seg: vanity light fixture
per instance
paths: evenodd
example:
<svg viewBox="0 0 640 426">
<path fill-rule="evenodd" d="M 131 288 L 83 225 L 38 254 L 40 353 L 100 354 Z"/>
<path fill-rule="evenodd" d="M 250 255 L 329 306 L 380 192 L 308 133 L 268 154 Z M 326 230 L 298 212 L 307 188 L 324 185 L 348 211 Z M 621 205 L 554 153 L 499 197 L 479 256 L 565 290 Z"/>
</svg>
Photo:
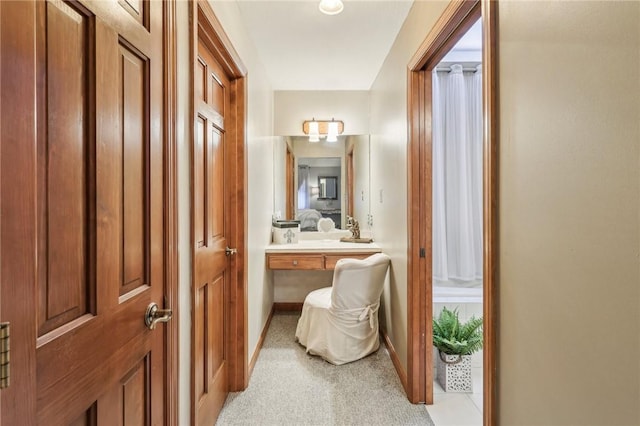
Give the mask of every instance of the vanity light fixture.
<svg viewBox="0 0 640 426">
<path fill-rule="evenodd" d="M 321 0 L 318 7 L 321 12 L 328 15 L 334 15 L 338 14 L 342 12 L 344 8 L 344 6 L 341 0 Z"/>
<path fill-rule="evenodd" d="M 304 134 L 309 135 L 309 142 L 319 142 L 320 138 L 327 136 L 327 142 L 337 142 L 337 136 L 343 133 L 344 129 L 344 122 L 335 119 L 329 120 L 316 120 L 314 118 L 310 121 L 303 121 L 303 130 Z"/>
</svg>

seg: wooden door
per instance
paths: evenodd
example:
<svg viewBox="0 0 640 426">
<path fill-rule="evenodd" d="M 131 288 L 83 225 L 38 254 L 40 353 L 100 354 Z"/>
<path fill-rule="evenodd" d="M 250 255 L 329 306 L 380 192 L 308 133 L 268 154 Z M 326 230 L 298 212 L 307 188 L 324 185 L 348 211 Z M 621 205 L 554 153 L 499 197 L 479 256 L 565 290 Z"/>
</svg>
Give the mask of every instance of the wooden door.
<svg viewBox="0 0 640 426">
<path fill-rule="evenodd" d="M 164 325 L 150 331 L 143 318 L 149 303 L 156 302 L 162 309 L 164 287 L 162 97 L 163 60 L 162 55 L 162 3 L 150 1 L 72 1 L 53 0 L 5 2 L 0 3 L 1 87 L 0 155 L 2 320 L 11 322 L 11 386 L 1 391 L 3 425 L 64 424 L 138 425 L 165 424 Z"/>
<path fill-rule="evenodd" d="M 347 154 L 346 161 L 347 193 L 346 208 L 347 216 L 354 217 L 354 166 L 354 148 L 353 145 Z"/>
<path fill-rule="evenodd" d="M 229 368 L 227 342 L 227 323 L 229 319 L 229 291 L 230 277 L 228 257 L 226 251 L 230 227 L 228 210 L 229 204 L 229 170 L 231 150 L 225 133 L 225 117 L 230 108 L 229 81 L 223 69 L 215 58 L 205 36 L 199 31 L 194 70 L 194 107 L 195 117 L 192 156 L 192 189 L 193 315 L 193 417 L 197 425 L 213 425 L 229 392 Z"/>
<path fill-rule="evenodd" d="M 291 220 L 295 219 L 294 196 L 296 190 L 294 181 L 295 171 L 295 157 L 291 151 L 289 146 L 287 144 L 286 149 L 286 158 L 285 165 L 286 169 L 285 180 L 286 192 L 285 190 L 286 198 L 286 214 L 285 219 Z"/>
</svg>

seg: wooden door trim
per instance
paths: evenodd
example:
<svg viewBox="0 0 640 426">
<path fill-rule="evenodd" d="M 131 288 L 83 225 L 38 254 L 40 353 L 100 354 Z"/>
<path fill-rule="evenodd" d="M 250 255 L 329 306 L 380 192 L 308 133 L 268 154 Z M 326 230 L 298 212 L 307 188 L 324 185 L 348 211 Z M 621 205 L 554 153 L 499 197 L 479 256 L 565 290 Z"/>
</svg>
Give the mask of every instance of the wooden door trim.
<svg viewBox="0 0 640 426">
<path fill-rule="evenodd" d="M 287 142 L 285 142 L 285 169 L 285 190 L 286 204 L 285 211 L 286 209 L 285 219 L 291 220 L 295 218 L 294 199 L 294 170 L 295 158 L 293 154 L 292 150 Z"/>
<path fill-rule="evenodd" d="M 407 395 L 412 402 L 433 403 L 432 351 L 430 343 L 432 339 L 431 254 L 431 184 L 420 185 L 431 180 L 431 103 L 430 90 L 432 69 L 479 16 L 483 22 L 483 104 L 484 158 L 483 162 L 484 258 L 484 358 L 483 362 L 484 374 L 484 425 L 496 424 L 498 398 L 496 382 L 497 378 L 498 282 L 498 141 L 497 16 L 497 2 L 489 0 L 452 0 L 410 61 L 408 75 L 408 118 L 409 122 L 408 171 L 408 351 L 408 376 Z M 426 248 L 426 257 L 420 257 L 420 248 Z"/>
<path fill-rule="evenodd" d="M 163 51 L 164 73 L 163 83 L 164 87 L 164 134 L 165 140 L 164 167 L 165 209 L 164 213 L 165 269 L 166 288 L 165 293 L 165 307 L 173 310 L 173 320 L 166 324 L 165 373 L 166 382 L 165 391 L 165 417 L 167 424 L 178 424 L 179 319 L 178 302 L 178 223 L 177 182 L 177 146 L 176 127 L 177 109 L 176 48 L 176 0 L 167 0 L 163 3 L 164 11 L 164 30 Z"/>
<path fill-rule="evenodd" d="M 195 15 L 197 18 L 197 27 L 201 28 L 204 35 L 206 36 L 205 41 L 212 52 L 223 67 L 230 80 L 241 79 L 245 79 L 247 74 L 247 70 L 219 21 L 215 15 L 211 7 L 207 1 L 197 0 L 197 5 L 202 13 L 202 15 Z"/>
<path fill-rule="evenodd" d="M 246 140 L 246 99 L 247 71 L 207 1 L 192 0 L 189 7 L 190 19 L 190 64 L 194 64 L 197 56 L 199 33 L 200 38 L 223 68 L 230 82 L 229 93 L 232 108 L 225 117 L 225 139 L 229 141 L 232 161 L 229 165 L 232 170 L 229 181 L 229 226 L 228 245 L 237 249 L 237 254 L 232 257 L 230 269 L 230 292 L 225 302 L 230 310 L 225 326 L 228 368 L 228 391 L 239 391 L 245 389 L 248 383 L 247 303 L 245 279 L 246 275 L 245 249 L 247 245 L 245 228 L 246 224 L 246 175 L 245 162 Z M 192 124 L 195 119 L 194 76 L 190 72 L 190 119 Z M 195 419 L 194 390 L 192 382 L 191 395 L 191 403 L 192 419 Z M 192 336 L 191 365 L 193 373 L 194 359 L 194 341 Z M 191 126 L 191 141 L 194 136 Z M 193 228 L 191 239 L 193 248 Z M 191 189 L 193 200 L 193 183 Z M 192 322 L 194 314 L 192 310 Z"/>
<path fill-rule="evenodd" d="M 499 306 L 499 135 L 498 116 L 499 112 L 498 37 L 498 2 L 483 0 L 481 4 L 483 21 L 483 61 L 485 65 L 483 71 L 483 108 L 485 115 L 483 126 L 484 135 L 483 178 L 483 201 L 485 218 L 483 222 L 484 266 L 484 297 L 483 314 L 484 318 L 483 401 L 484 424 L 488 426 L 498 423 L 499 396 L 498 391 L 499 360 L 498 354 Z"/>
<path fill-rule="evenodd" d="M 354 169 L 353 165 L 354 145 L 351 145 L 347 152 L 346 159 L 347 193 L 347 207 L 346 211 L 348 216 L 354 217 L 354 178 L 353 173 Z"/>
</svg>

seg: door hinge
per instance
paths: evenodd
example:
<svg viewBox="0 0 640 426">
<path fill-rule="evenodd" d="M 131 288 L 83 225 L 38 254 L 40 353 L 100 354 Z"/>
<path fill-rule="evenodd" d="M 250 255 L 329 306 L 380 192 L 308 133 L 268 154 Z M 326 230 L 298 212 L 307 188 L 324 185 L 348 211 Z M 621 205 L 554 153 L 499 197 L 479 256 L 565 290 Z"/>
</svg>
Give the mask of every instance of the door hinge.
<svg viewBox="0 0 640 426">
<path fill-rule="evenodd" d="M 419 252 L 420 258 L 424 258 L 426 257 L 426 253 L 425 248 L 420 248 Z"/>
<path fill-rule="evenodd" d="M 8 322 L 4 323 L 0 323 L 0 389 L 8 388 L 10 384 L 10 326 Z"/>
</svg>

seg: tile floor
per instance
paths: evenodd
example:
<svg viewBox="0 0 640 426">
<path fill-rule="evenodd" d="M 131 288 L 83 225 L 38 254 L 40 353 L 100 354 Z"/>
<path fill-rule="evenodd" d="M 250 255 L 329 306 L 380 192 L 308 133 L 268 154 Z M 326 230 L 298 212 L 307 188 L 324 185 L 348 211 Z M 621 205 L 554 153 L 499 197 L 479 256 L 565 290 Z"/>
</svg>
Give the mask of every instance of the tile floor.
<svg viewBox="0 0 640 426">
<path fill-rule="evenodd" d="M 446 393 L 438 383 L 434 379 L 434 404 L 426 407 L 433 421 L 436 426 L 481 426 L 483 423 L 482 411 L 483 401 L 482 368 L 472 367 L 473 393 Z"/>
</svg>

